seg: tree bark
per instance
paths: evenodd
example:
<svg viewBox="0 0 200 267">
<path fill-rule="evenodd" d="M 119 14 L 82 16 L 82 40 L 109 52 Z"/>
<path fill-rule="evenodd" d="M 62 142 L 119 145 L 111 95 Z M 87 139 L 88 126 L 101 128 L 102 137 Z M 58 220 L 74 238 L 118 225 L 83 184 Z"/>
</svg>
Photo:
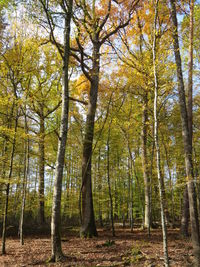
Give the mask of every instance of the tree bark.
<svg viewBox="0 0 200 267">
<path fill-rule="evenodd" d="M 186 101 L 184 85 L 183 79 L 182 68 L 178 36 L 178 26 L 175 1 L 174 0 L 170 0 L 171 4 L 171 13 L 173 25 L 173 36 L 174 52 L 176 64 L 177 72 L 178 85 L 179 101 L 181 115 L 182 127 L 182 133 L 184 146 L 186 171 L 188 188 L 189 203 L 190 215 L 191 227 L 192 237 L 193 251 L 195 259 L 194 266 L 200 266 L 200 248 L 199 227 L 197 207 L 197 201 L 194 183 L 193 165 L 192 158 L 192 149 L 189 130 L 188 123 L 188 115 L 186 105 Z"/>
<path fill-rule="evenodd" d="M 63 256 L 61 245 L 61 201 L 62 185 L 64 162 L 65 156 L 68 126 L 69 99 L 69 76 L 68 71 L 69 67 L 70 47 L 70 38 L 71 20 L 72 14 L 73 0 L 68 0 L 68 9 L 65 15 L 65 19 L 64 42 L 64 47 L 63 70 L 63 79 L 62 98 L 61 121 L 57 155 L 54 186 L 53 191 L 52 218 L 51 219 L 51 243 L 52 249 L 51 256 L 51 260 L 56 262 L 62 260 Z"/>
</svg>

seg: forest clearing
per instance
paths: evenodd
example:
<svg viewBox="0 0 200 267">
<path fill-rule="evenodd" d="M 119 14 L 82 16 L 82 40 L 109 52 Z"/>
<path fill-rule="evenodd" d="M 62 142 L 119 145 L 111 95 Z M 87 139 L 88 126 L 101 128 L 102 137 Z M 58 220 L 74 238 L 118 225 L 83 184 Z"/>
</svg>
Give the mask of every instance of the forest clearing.
<svg viewBox="0 0 200 267">
<path fill-rule="evenodd" d="M 200 82 L 200 0 L 0 0 L 0 221 L 1 248 L 0 255 L 0 266 L 150 266 L 189 266 L 200 267 Z"/>
</svg>

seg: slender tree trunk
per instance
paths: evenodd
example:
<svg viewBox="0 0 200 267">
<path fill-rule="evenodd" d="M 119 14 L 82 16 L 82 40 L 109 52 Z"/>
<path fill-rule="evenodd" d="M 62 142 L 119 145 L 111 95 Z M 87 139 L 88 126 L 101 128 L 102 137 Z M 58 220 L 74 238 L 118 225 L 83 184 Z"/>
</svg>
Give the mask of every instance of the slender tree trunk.
<svg viewBox="0 0 200 267">
<path fill-rule="evenodd" d="M 52 245 L 51 260 L 56 262 L 62 260 L 63 256 L 61 245 L 61 203 L 62 185 L 64 162 L 65 156 L 68 126 L 69 99 L 69 76 L 68 71 L 69 67 L 70 45 L 70 36 L 71 20 L 72 12 L 73 0 L 68 0 L 68 10 L 65 15 L 65 19 L 64 42 L 64 47 L 63 70 L 63 81 L 62 98 L 61 121 L 59 138 L 57 156 L 56 164 L 55 177 L 53 192 L 52 214 L 51 223 L 51 243 Z"/>
<path fill-rule="evenodd" d="M 45 127 L 44 122 L 43 109 L 41 108 L 40 120 L 40 124 L 39 141 L 39 189 L 38 187 L 39 195 L 39 222 L 41 225 L 44 224 L 45 220 L 44 209 L 44 183 L 45 165 L 45 139 L 44 141 L 45 135 Z"/>
<path fill-rule="evenodd" d="M 15 121 L 15 125 L 14 136 L 12 144 L 12 149 L 10 157 L 9 173 L 8 177 L 8 181 L 6 187 L 6 194 L 5 205 L 4 212 L 3 223 L 2 240 L 2 254 L 5 254 L 6 252 L 5 246 L 6 244 L 6 240 L 7 228 L 6 230 L 7 224 L 8 206 L 9 202 L 10 184 L 12 176 L 13 168 L 13 164 L 15 151 L 16 141 L 16 137 L 18 121 L 18 115 L 16 115 Z"/>
<path fill-rule="evenodd" d="M 87 116 L 85 133 L 83 145 L 82 173 L 82 186 L 81 190 L 82 194 L 82 207 L 81 222 L 81 226 L 80 233 L 81 237 L 88 237 L 97 236 L 97 232 L 95 222 L 93 205 L 92 188 L 91 172 L 92 156 L 92 148 L 94 132 L 94 124 L 96 109 L 98 91 L 99 81 L 99 59 L 100 61 L 99 50 L 100 48 L 98 44 L 94 44 L 93 55 L 93 60 L 92 77 L 90 83 L 90 94 L 89 99 Z"/>
<path fill-rule="evenodd" d="M 23 231 L 24 217 L 25 205 L 26 199 L 27 181 L 29 170 L 29 139 L 25 139 L 24 150 L 24 170 L 23 185 L 22 202 L 21 208 L 21 212 L 19 228 L 20 244 L 23 245 L 24 245 L 24 236 Z M 28 128 L 26 114 L 25 116 L 25 132 L 26 136 L 28 133 Z M 25 138 L 29 138 L 27 136 Z"/>
<path fill-rule="evenodd" d="M 188 187 L 189 206 L 190 214 L 191 227 L 192 237 L 193 251 L 195 259 L 195 266 L 200 266 L 200 246 L 199 227 L 197 207 L 197 201 L 194 183 L 193 165 L 192 158 L 192 149 L 190 136 L 189 132 L 188 121 L 188 117 L 186 105 L 185 91 L 184 86 L 182 70 L 182 66 L 180 52 L 178 36 L 178 24 L 177 20 L 175 0 L 170 0 L 171 4 L 171 12 L 173 24 L 173 32 L 174 52 L 176 64 L 178 84 L 179 100 L 181 114 L 182 126 L 182 133 L 184 146 L 186 171 Z"/>
<path fill-rule="evenodd" d="M 100 226 L 103 227 L 102 211 L 102 206 L 101 202 L 102 198 L 101 199 L 102 191 L 102 179 L 100 167 L 101 156 L 101 152 L 99 148 L 98 163 L 98 168 L 97 166 L 98 170 L 98 206 L 99 220 Z"/>
<path fill-rule="evenodd" d="M 151 159 L 150 163 L 151 162 L 149 174 L 150 174 L 150 223 L 148 231 L 149 238 L 151 234 L 151 229 L 150 227 L 152 223 L 152 182 L 153 172 L 154 158 L 155 146 L 155 142 L 153 138 L 152 145 L 151 155 Z M 154 121 L 153 119 L 152 126 L 152 132 L 154 135 Z"/>
<path fill-rule="evenodd" d="M 159 142 L 158 129 L 158 117 L 157 119 L 158 114 L 157 110 L 158 110 L 157 106 L 158 100 L 158 84 L 157 63 L 157 58 L 156 54 L 157 44 L 156 45 L 157 40 L 156 36 L 157 32 L 157 26 L 158 10 L 158 6 L 159 0 L 157 0 L 153 3 L 155 3 L 155 8 L 154 29 L 153 50 L 153 58 L 154 78 L 155 87 L 154 92 L 154 136 L 156 152 L 157 173 L 158 176 L 159 186 L 160 199 L 161 215 L 162 226 L 163 240 L 164 262 L 165 266 L 168 267 L 169 265 L 168 249 L 167 238 L 167 229 L 165 219 L 165 208 L 164 189 L 164 184 L 163 180 L 161 176 L 160 152 Z"/>
<path fill-rule="evenodd" d="M 18 211 L 17 209 L 19 201 L 20 188 L 20 184 L 18 182 L 16 185 L 15 194 L 15 198 L 13 206 L 14 214 L 14 220 L 17 220 Z M 23 168 L 19 167 L 19 171 L 17 175 L 18 175 L 18 178 L 20 182 L 21 180 L 21 175 L 22 169 Z M 20 161 L 19 165 L 22 166 L 22 162 Z"/>
<path fill-rule="evenodd" d="M 175 217 L 174 210 L 174 199 L 173 184 L 172 177 L 170 169 L 169 159 L 168 154 L 167 148 L 165 142 L 165 140 L 163 140 L 163 144 L 165 153 L 167 166 L 169 178 L 170 195 L 171 199 L 171 204 L 172 220 L 172 226 L 174 226 Z M 168 212 L 168 216 L 169 218 L 169 214 Z"/>
<path fill-rule="evenodd" d="M 113 212 L 113 202 L 111 189 L 110 176 L 110 129 L 112 121 L 111 119 L 109 126 L 108 132 L 107 145 L 107 178 L 109 194 L 110 204 L 110 213 L 111 217 L 112 233 L 113 238 L 115 235 L 114 223 Z"/>
<path fill-rule="evenodd" d="M 144 95 L 143 117 L 142 122 L 142 159 L 143 171 L 144 183 L 145 201 L 144 227 L 146 227 L 148 230 L 150 227 L 150 181 L 148 173 L 148 168 L 147 149 L 147 131 L 148 125 L 147 127 L 148 119 L 148 95 L 146 92 Z"/>
<path fill-rule="evenodd" d="M 67 172 L 66 181 L 65 189 L 64 202 L 63 212 L 62 219 L 66 219 L 68 216 L 66 215 L 67 211 L 69 208 L 69 201 L 70 197 L 69 193 L 70 179 L 70 178 L 72 174 L 72 168 L 71 166 L 72 156 L 70 153 L 68 160 L 68 165 L 66 165 Z"/>
<path fill-rule="evenodd" d="M 129 210 L 130 214 L 130 222 L 131 234 L 133 231 L 133 176 L 132 169 L 132 165 L 129 159 L 128 164 L 129 171 L 130 187 L 130 202 L 129 206 L 130 212 Z"/>
<path fill-rule="evenodd" d="M 197 158 L 196 150 L 194 146 L 194 152 L 193 150 L 194 154 L 193 152 L 194 156 L 194 174 L 196 181 L 197 198 L 198 210 L 198 214 L 200 217 L 200 181 L 199 168 L 199 164 Z"/>
</svg>

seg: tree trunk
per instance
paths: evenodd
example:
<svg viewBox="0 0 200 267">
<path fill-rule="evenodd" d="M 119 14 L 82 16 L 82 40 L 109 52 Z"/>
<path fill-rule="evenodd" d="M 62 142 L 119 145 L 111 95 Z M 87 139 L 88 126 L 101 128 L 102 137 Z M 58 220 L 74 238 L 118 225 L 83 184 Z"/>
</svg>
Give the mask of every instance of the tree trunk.
<svg viewBox="0 0 200 267">
<path fill-rule="evenodd" d="M 96 109 L 98 91 L 99 81 L 99 59 L 100 61 L 99 50 L 100 48 L 98 44 L 94 44 L 93 55 L 93 62 L 92 75 L 90 83 L 90 94 L 89 99 L 87 116 L 85 133 L 83 145 L 82 173 L 82 185 L 81 189 L 82 197 L 82 207 L 81 222 L 81 226 L 80 233 L 81 237 L 88 237 L 97 236 L 97 232 L 95 222 L 93 204 L 92 189 L 91 172 L 92 152 L 92 148 L 94 132 L 94 124 Z"/>
<path fill-rule="evenodd" d="M 45 145 L 44 141 L 45 135 L 45 129 L 44 120 L 43 111 L 41 108 L 40 120 L 40 124 L 39 141 L 39 189 L 38 187 L 39 195 L 39 222 L 41 225 L 44 224 L 45 220 L 44 209 L 44 183 L 45 165 Z"/>
<path fill-rule="evenodd" d="M 62 184 L 64 163 L 66 147 L 67 136 L 68 128 L 68 123 L 69 101 L 69 76 L 68 71 L 69 67 L 70 45 L 70 35 L 73 0 L 68 0 L 68 10 L 65 16 L 64 44 L 63 72 L 63 77 L 62 100 L 61 119 L 60 132 L 58 146 L 56 165 L 54 186 L 53 191 L 52 216 L 51 221 L 51 243 L 52 245 L 51 260 L 56 262 L 62 260 L 63 256 L 61 245 L 61 202 Z"/>
<path fill-rule="evenodd" d="M 189 236 L 188 230 L 189 218 L 189 207 L 188 190 L 187 185 L 185 185 L 185 187 L 183 197 L 182 213 L 181 218 L 181 229 L 180 227 L 181 234 L 182 236 L 187 237 Z"/>
<path fill-rule="evenodd" d="M 29 139 L 25 139 L 24 150 L 24 169 L 23 186 L 22 201 L 21 212 L 19 228 L 20 244 L 23 245 L 24 245 L 24 236 L 23 231 L 24 217 L 25 205 L 26 199 L 27 181 L 29 170 Z M 25 131 L 26 137 L 24 138 L 28 138 L 27 136 L 28 132 L 28 128 L 26 114 L 25 117 Z"/>
<path fill-rule="evenodd" d="M 102 210 L 102 203 L 101 205 L 102 197 L 102 179 L 100 167 L 101 155 L 101 150 L 99 149 L 98 161 L 98 165 L 97 170 L 98 168 L 97 172 L 98 170 L 98 207 L 99 219 L 99 223 L 102 228 L 103 226 Z"/>
<path fill-rule="evenodd" d="M 109 126 L 108 132 L 107 145 L 107 178 L 109 194 L 110 204 L 110 211 L 111 219 L 112 233 L 113 238 L 115 235 L 114 223 L 113 212 L 113 204 L 111 188 L 110 179 L 110 129 L 112 121 L 111 119 Z"/>
<path fill-rule="evenodd" d="M 165 219 L 165 208 L 164 189 L 164 184 L 163 180 L 161 176 L 160 152 L 159 142 L 158 127 L 158 120 L 157 116 L 158 112 L 157 113 L 158 107 L 157 109 L 158 95 L 158 84 L 157 63 L 157 58 L 156 54 L 157 44 L 156 45 L 157 39 L 156 35 L 157 33 L 157 28 L 158 8 L 158 4 L 159 0 L 157 0 L 153 3 L 155 3 L 155 7 L 154 28 L 153 49 L 153 58 L 154 78 L 155 87 L 154 92 L 154 136 L 156 152 L 157 173 L 158 176 L 159 186 L 160 199 L 161 215 L 162 228 L 163 240 L 164 262 L 165 266 L 168 267 L 169 265 L 168 249 L 167 238 L 167 229 Z"/>
<path fill-rule="evenodd" d="M 128 159 L 129 176 L 130 184 L 130 201 L 129 206 L 130 220 L 130 224 L 131 232 L 133 232 L 133 177 L 132 166 L 131 159 Z"/>
<path fill-rule="evenodd" d="M 9 173 L 8 178 L 8 182 L 6 186 L 6 196 L 5 203 L 4 214 L 3 221 L 2 238 L 2 254 L 5 254 L 6 252 L 5 246 L 6 242 L 6 237 L 7 231 L 6 226 L 7 228 L 7 224 L 8 206 L 9 202 L 10 184 L 12 176 L 13 168 L 13 164 L 15 151 L 16 141 L 16 137 L 18 121 L 18 115 L 16 115 L 15 121 L 15 125 L 14 136 L 12 144 L 12 149 L 10 157 Z"/>
<path fill-rule="evenodd" d="M 193 165 L 192 158 L 192 149 L 189 130 L 188 123 L 188 117 L 186 105 L 185 91 L 184 86 L 182 70 L 182 66 L 180 52 L 178 36 L 178 26 L 175 1 L 174 0 L 170 0 L 171 4 L 171 12 L 173 24 L 173 34 L 174 52 L 176 64 L 178 84 L 179 100 L 181 116 L 182 126 L 182 133 L 184 146 L 185 158 L 186 173 L 187 177 L 188 189 L 189 204 L 190 214 L 191 227 L 192 237 L 193 251 L 195 259 L 195 266 L 200 266 L 200 248 L 199 227 L 197 207 L 197 202 L 195 189 L 194 182 Z"/>
<path fill-rule="evenodd" d="M 150 166 L 150 172 L 149 170 L 150 178 L 150 226 L 152 223 L 152 182 L 153 178 L 152 180 L 153 176 L 154 158 L 155 146 L 155 142 L 153 138 L 152 145 L 151 155 Z M 152 125 L 152 132 L 154 135 L 154 120 L 153 118 Z M 151 234 L 151 230 L 149 226 L 148 232 L 149 238 Z"/>
<path fill-rule="evenodd" d="M 164 138 L 163 141 L 163 143 L 166 159 L 167 166 L 169 178 L 170 195 L 171 199 L 171 205 L 172 221 L 172 226 L 174 227 L 175 216 L 174 211 L 174 195 L 173 184 L 172 177 L 171 173 L 169 160 L 167 148 L 165 142 Z M 168 214 L 168 221 L 169 219 L 169 212 L 167 212 Z M 167 216 L 166 219 L 167 221 Z"/>
<path fill-rule="evenodd" d="M 189 38 L 189 52 L 188 73 L 188 121 L 189 135 L 191 147 L 192 147 L 193 131 L 193 25 L 194 19 L 193 15 L 194 11 L 194 0 L 190 0 L 190 17 Z M 183 197 L 183 208 L 181 222 L 181 234 L 184 236 L 188 236 L 189 215 L 189 205 L 188 192 L 185 191 L 188 190 L 187 186 L 186 186 Z"/>
<path fill-rule="evenodd" d="M 189 43 L 190 41 L 189 48 L 189 61 L 188 66 L 189 70 L 188 75 L 188 123 L 189 133 L 191 145 L 192 148 L 193 127 L 193 35 L 194 29 L 193 31 L 194 21 L 194 0 L 190 0 L 190 18 L 189 37 Z"/>
<path fill-rule="evenodd" d="M 146 92 L 144 95 L 143 111 L 142 128 L 142 164 L 143 168 L 144 186 L 145 199 L 144 224 L 144 228 L 145 226 L 148 230 L 150 227 L 150 181 L 148 173 L 148 168 L 147 149 L 147 135 L 148 111 L 148 95 Z"/>
</svg>

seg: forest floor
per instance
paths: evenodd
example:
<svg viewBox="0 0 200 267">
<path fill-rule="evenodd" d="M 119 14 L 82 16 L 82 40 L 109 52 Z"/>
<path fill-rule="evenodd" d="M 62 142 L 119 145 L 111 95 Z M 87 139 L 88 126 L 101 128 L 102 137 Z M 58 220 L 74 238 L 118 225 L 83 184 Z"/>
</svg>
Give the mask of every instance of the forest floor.
<svg viewBox="0 0 200 267">
<path fill-rule="evenodd" d="M 25 242 L 24 246 L 20 246 L 18 239 L 9 237 L 7 240 L 6 246 L 7 254 L 4 256 L 0 256 L 0 267 L 29 266 L 97 266 L 103 267 L 110 266 L 122 266 L 153 267 L 163 266 L 162 239 L 161 229 L 153 230 L 152 231 L 150 239 L 146 232 L 140 229 L 134 229 L 132 234 L 128 228 L 126 229 L 116 229 L 116 237 L 113 238 L 111 231 L 100 229 L 98 230 L 99 236 L 98 238 L 88 239 L 80 239 L 78 236 L 78 231 L 72 231 L 66 230 L 62 240 L 62 246 L 64 254 L 67 256 L 65 262 L 55 264 L 46 262 L 49 256 L 50 258 L 51 248 L 50 236 L 29 236 L 25 237 Z M 192 258 L 192 248 L 190 240 L 186 240 L 181 238 L 177 229 L 170 229 L 168 232 L 170 267 L 178 267 L 191 266 Z"/>
</svg>

